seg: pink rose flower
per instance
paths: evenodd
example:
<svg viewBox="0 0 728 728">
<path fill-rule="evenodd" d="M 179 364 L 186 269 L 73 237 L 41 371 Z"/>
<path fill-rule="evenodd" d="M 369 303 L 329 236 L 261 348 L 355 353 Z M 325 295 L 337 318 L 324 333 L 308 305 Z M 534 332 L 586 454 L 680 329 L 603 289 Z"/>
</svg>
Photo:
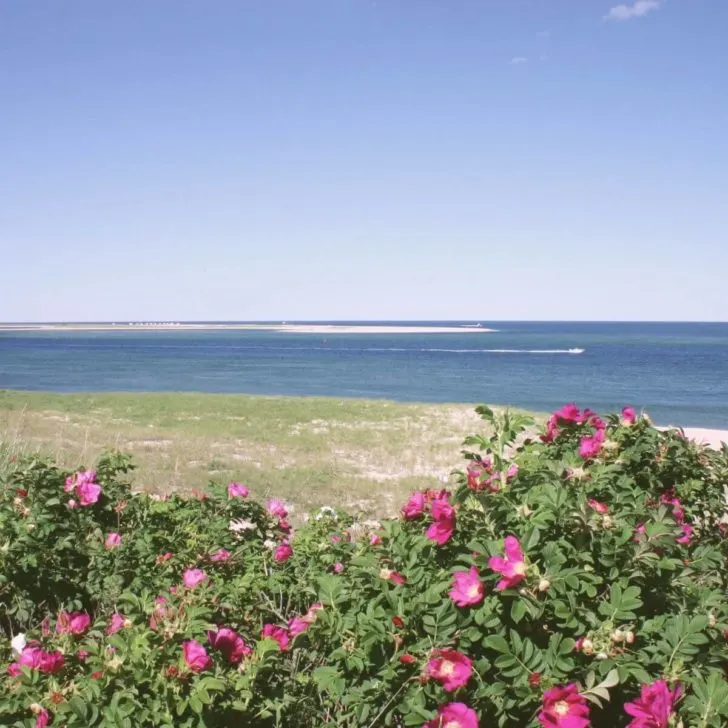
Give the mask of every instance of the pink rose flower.
<svg viewBox="0 0 728 728">
<path fill-rule="evenodd" d="M 590 711 L 586 699 L 578 691 L 578 687 L 573 683 L 566 686 L 556 686 L 544 692 L 542 709 L 538 717 L 539 722 L 546 728 L 587 728 L 590 724 L 589 715 Z"/>
<path fill-rule="evenodd" d="M 417 491 L 411 495 L 408 501 L 402 509 L 402 513 L 405 520 L 413 520 L 419 518 L 424 513 L 426 504 L 424 492 Z"/>
<path fill-rule="evenodd" d="M 32 670 L 37 670 L 45 674 L 54 674 L 59 672 L 63 668 L 65 661 L 63 654 L 59 651 L 47 652 L 38 647 L 26 647 L 18 658 L 17 662 L 13 663 L 7 668 L 10 675 L 15 676 L 21 674 L 21 667 L 26 667 Z"/>
<path fill-rule="evenodd" d="M 649 685 L 642 685 L 640 697 L 624 705 L 625 712 L 634 718 L 629 724 L 628 728 L 668 728 L 675 705 L 682 693 L 682 688 L 678 685 L 671 691 L 664 680 L 660 679 Z"/>
<path fill-rule="evenodd" d="M 207 635 L 211 646 L 221 652 L 231 664 L 237 664 L 241 662 L 243 658 L 252 654 L 252 650 L 238 633 L 227 627 L 221 627 L 216 632 L 208 631 Z"/>
<path fill-rule="evenodd" d="M 465 704 L 457 702 L 458 703 L 450 703 L 440 707 L 437 711 L 437 717 L 427 722 L 422 728 L 479 728 L 479 724 L 477 714 Z"/>
<path fill-rule="evenodd" d="M 59 634 L 67 634 L 82 635 L 90 626 L 91 620 L 88 614 L 84 612 L 69 613 L 65 612 L 60 612 L 56 624 L 56 632 Z"/>
<path fill-rule="evenodd" d="M 471 660 L 466 655 L 454 650 L 440 650 L 435 653 L 433 657 L 427 664 L 425 671 L 427 676 L 440 682 L 446 691 L 453 692 L 467 684 L 473 672 Z"/>
<path fill-rule="evenodd" d="M 297 616 L 290 619 L 288 623 L 288 631 L 291 637 L 295 637 L 307 631 L 309 624 L 306 620 L 301 617 Z"/>
<path fill-rule="evenodd" d="M 600 514 L 604 514 L 608 513 L 608 506 L 603 503 L 593 499 L 590 499 L 586 502 L 591 509 Z"/>
<path fill-rule="evenodd" d="M 400 586 L 406 583 L 406 578 L 400 573 L 396 571 L 391 571 L 388 576 L 388 580 L 397 586 Z"/>
<path fill-rule="evenodd" d="M 324 610 L 323 603 L 318 602 L 311 605 L 307 611 L 307 613 L 301 618 L 308 624 L 312 624 L 316 621 L 318 612 Z"/>
<path fill-rule="evenodd" d="M 460 607 L 471 606 L 480 603 L 484 597 L 484 587 L 479 577 L 478 571 L 475 567 L 471 567 L 468 571 L 463 571 L 455 572 L 453 576 L 453 586 L 449 593 L 450 597 L 455 604 Z"/>
<path fill-rule="evenodd" d="M 183 574 L 183 579 L 182 579 L 184 586 L 191 589 L 203 582 L 208 578 L 205 572 L 200 569 L 187 569 Z"/>
<path fill-rule="evenodd" d="M 513 588 L 525 579 L 526 569 L 525 556 L 522 550 L 518 539 L 513 536 L 506 536 L 504 545 L 505 557 L 494 556 L 489 559 L 488 565 L 494 571 L 501 574 L 502 578 L 497 584 L 496 589 L 501 590 Z"/>
<path fill-rule="evenodd" d="M 604 430 L 599 429 L 591 436 L 585 436 L 580 439 L 579 452 L 579 456 L 583 459 L 592 459 L 597 457 L 602 448 L 605 439 Z"/>
<path fill-rule="evenodd" d="M 264 638 L 272 639 L 278 643 L 280 651 L 286 651 L 289 646 L 289 633 L 284 629 L 272 624 L 265 624 L 262 630 L 261 637 Z"/>
<path fill-rule="evenodd" d="M 213 562 L 223 562 L 229 560 L 231 557 L 231 553 L 225 549 L 221 548 L 215 553 L 210 556 L 210 560 Z"/>
<path fill-rule="evenodd" d="M 582 416 L 579 409 L 575 403 L 570 403 L 563 406 L 552 415 L 556 422 L 561 425 L 570 424 L 580 424 L 583 420 Z"/>
<path fill-rule="evenodd" d="M 622 410 L 622 420 L 624 424 L 633 425 L 636 421 L 636 410 L 632 407 L 624 407 Z"/>
<path fill-rule="evenodd" d="M 683 545 L 688 545 L 691 541 L 693 533 L 693 527 L 689 524 L 683 524 L 681 527 L 682 531 L 682 535 L 676 539 L 676 543 Z"/>
<path fill-rule="evenodd" d="M 274 551 L 274 558 L 276 562 L 284 562 L 291 558 L 293 554 L 293 550 L 289 543 L 285 542 L 276 547 Z"/>
<path fill-rule="evenodd" d="M 448 504 L 443 500 L 438 499 L 433 501 L 432 510 L 434 521 L 426 531 L 426 537 L 441 546 L 448 542 L 454 533 L 455 525 L 455 512 L 453 507 Z"/>
<path fill-rule="evenodd" d="M 677 496 L 676 498 L 674 491 L 669 490 L 660 496 L 660 503 L 672 506 L 672 514 L 677 523 L 681 524 L 684 523 L 685 517 L 685 511 L 681 501 Z"/>
<path fill-rule="evenodd" d="M 184 660 L 187 666 L 191 671 L 199 673 L 212 667 L 212 661 L 203 645 L 194 640 L 187 640 L 183 642 L 183 654 Z"/>
<path fill-rule="evenodd" d="M 235 482 L 231 482 L 227 488 L 228 498 L 247 498 L 249 495 L 249 489 L 245 485 Z"/>
<path fill-rule="evenodd" d="M 271 515 L 278 518 L 284 519 L 287 517 L 288 513 L 287 509 L 285 505 L 282 501 L 278 499 L 273 498 L 268 500 L 267 505 L 267 509 L 270 514 Z"/>
<path fill-rule="evenodd" d="M 41 709 L 36 717 L 35 728 L 45 728 L 49 725 L 50 719 L 50 713 L 45 709 Z"/>
<path fill-rule="evenodd" d="M 344 566 L 342 563 L 338 562 L 333 566 L 333 571 L 338 574 L 342 573 L 344 570 Z"/>
<path fill-rule="evenodd" d="M 381 537 L 378 534 L 374 533 L 370 535 L 370 537 L 369 542 L 371 546 L 377 546 L 381 545 L 382 541 Z"/>
<path fill-rule="evenodd" d="M 87 506 L 95 504 L 99 499 L 102 490 L 100 485 L 93 483 L 88 483 L 84 482 L 76 487 L 76 492 L 79 497 L 80 506 Z"/>
<path fill-rule="evenodd" d="M 75 499 L 70 499 L 67 504 L 70 510 L 71 509 L 75 509 L 79 506 Z"/>
<path fill-rule="evenodd" d="M 121 535 L 115 532 L 107 534 L 104 544 L 106 549 L 114 549 L 119 547 L 121 542 Z"/>
<path fill-rule="evenodd" d="M 114 634 L 124 627 L 126 621 L 123 615 L 118 613 L 114 613 L 111 618 L 110 622 L 106 630 L 106 634 Z"/>
</svg>

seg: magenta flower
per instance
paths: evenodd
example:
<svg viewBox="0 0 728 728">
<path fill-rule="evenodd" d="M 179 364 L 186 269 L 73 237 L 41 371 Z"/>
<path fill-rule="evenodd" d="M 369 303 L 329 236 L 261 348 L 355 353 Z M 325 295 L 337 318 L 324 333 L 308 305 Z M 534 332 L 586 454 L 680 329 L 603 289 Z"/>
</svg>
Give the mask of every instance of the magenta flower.
<svg viewBox="0 0 728 728">
<path fill-rule="evenodd" d="M 294 637 L 306 631 L 310 625 L 316 621 L 318 612 L 324 609 L 322 603 L 315 603 L 310 606 L 305 615 L 300 617 L 296 616 L 290 619 L 288 625 L 288 631 L 291 637 Z"/>
<path fill-rule="evenodd" d="M 229 560 L 231 557 L 231 553 L 225 549 L 221 548 L 215 553 L 210 556 L 210 560 L 213 562 L 223 562 Z"/>
<path fill-rule="evenodd" d="M 288 515 L 288 511 L 285 505 L 282 501 L 278 499 L 273 498 L 268 500 L 267 505 L 267 509 L 269 513 L 273 516 L 281 519 L 285 519 Z"/>
<path fill-rule="evenodd" d="M 344 566 L 342 563 L 338 562 L 333 566 L 333 571 L 337 574 L 341 574 L 344 570 Z"/>
<path fill-rule="evenodd" d="M 78 486 L 95 483 L 96 475 L 96 470 L 87 470 L 85 471 L 79 471 L 66 478 L 65 482 L 64 491 L 69 493 L 74 491 Z"/>
<path fill-rule="evenodd" d="M 104 544 L 105 548 L 110 550 L 119 547 L 121 542 L 121 535 L 115 532 L 107 534 Z"/>
<path fill-rule="evenodd" d="M 450 703 L 440 707 L 437 711 L 437 717 L 427 722 L 422 728 L 479 728 L 479 724 L 477 714 L 465 704 L 457 702 L 458 703 Z"/>
<path fill-rule="evenodd" d="M 45 674 L 54 674 L 58 672 L 63 668 L 65 660 L 63 655 L 60 651 L 46 652 L 38 647 L 25 647 L 16 662 L 9 665 L 8 672 L 12 677 L 21 674 L 21 667 L 26 667 L 32 670 L 37 670 Z"/>
<path fill-rule="evenodd" d="M 686 545 L 690 543 L 693 533 L 693 527 L 689 524 L 683 524 L 681 527 L 682 531 L 682 535 L 676 539 L 677 544 Z"/>
<path fill-rule="evenodd" d="M 608 513 L 608 506 L 603 503 L 593 499 L 590 499 L 586 502 L 591 509 L 600 514 L 604 514 Z"/>
<path fill-rule="evenodd" d="M 50 713 L 45 709 L 41 709 L 38 713 L 36 717 L 35 728 L 45 728 L 49 725 L 50 719 Z"/>
<path fill-rule="evenodd" d="M 110 622 L 105 632 L 110 635 L 114 634 L 124 627 L 126 621 L 122 614 L 114 613 L 111 618 Z"/>
<path fill-rule="evenodd" d="M 408 501 L 402 509 L 402 513 L 405 520 L 413 520 L 419 518 L 424 513 L 426 504 L 425 495 L 422 491 L 417 491 L 411 495 Z"/>
<path fill-rule="evenodd" d="M 194 588 L 204 581 L 208 578 L 205 572 L 200 569 L 187 569 L 183 574 L 182 580 L 185 587 L 190 588 Z"/>
<path fill-rule="evenodd" d="M 276 562 L 284 562 L 288 560 L 293 554 L 293 550 L 289 543 L 285 542 L 276 547 L 274 553 L 274 558 Z"/>
<path fill-rule="evenodd" d="M 681 501 L 675 494 L 673 490 L 669 490 L 660 496 L 660 503 L 672 506 L 672 514 L 677 523 L 681 524 L 684 523 L 685 517 L 685 511 Z"/>
<path fill-rule="evenodd" d="M 513 588 L 525 579 L 526 569 L 525 556 L 522 550 L 518 539 L 513 536 L 506 536 L 504 544 L 505 557 L 493 556 L 489 559 L 488 565 L 494 571 L 501 574 L 502 578 L 497 584 L 496 589 L 501 590 Z"/>
<path fill-rule="evenodd" d="M 265 624 L 262 629 L 261 636 L 264 640 L 266 638 L 271 639 L 277 642 L 280 651 L 286 651 L 289 646 L 289 634 L 285 629 L 272 624 Z"/>
<path fill-rule="evenodd" d="M 309 624 L 304 618 L 296 616 L 290 619 L 288 625 L 288 631 L 291 637 L 294 637 L 307 631 Z"/>
<path fill-rule="evenodd" d="M 378 534 L 374 533 L 370 535 L 370 537 L 369 542 L 371 546 L 376 546 L 381 545 L 382 541 L 381 537 Z"/>
<path fill-rule="evenodd" d="M 583 420 L 580 410 L 575 403 L 570 403 L 563 406 L 552 415 L 556 422 L 561 425 L 566 424 L 580 424 Z"/>
<path fill-rule="evenodd" d="M 624 407 L 622 410 L 622 420 L 623 424 L 631 425 L 635 423 L 636 419 L 636 410 L 632 407 Z"/>
<path fill-rule="evenodd" d="M 100 485 L 93 483 L 88 483 L 84 482 L 76 486 L 76 492 L 79 498 L 79 502 L 81 506 L 87 506 L 95 504 L 99 499 L 102 490 Z"/>
<path fill-rule="evenodd" d="M 228 498 L 244 498 L 248 497 L 249 493 L 249 489 L 245 485 L 235 482 L 231 482 L 227 488 Z"/>
<path fill-rule="evenodd" d="M 544 692 L 542 709 L 538 717 L 539 722 L 546 728 L 587 728 L 590 724 L 589 715 L 590 711 L 586 699 L 579 693 L 577 685 L 573 683 L 566 686 L 556 686 Z"/>
<path fill-rule="evenodd" d="M 74 499 L 70 499 L 67 504 L 70 510 L 71 509 L 75 509 L 79 506 L 78 505 L 77 501 Z"/>
<path fill-rule="evenodd" d="M 324 610 L 323 603 L 318 602 L 311 605 L 307 611 L 307 613 L 301 618 L 308 624 L 312 624 L 316 621 L 318 612 Z"/>
<path fill-rule="evenodd" d="M 591 436 L 585 436 L 580 439 L 579 452 L 579 456 L 584 459 L 592 459 L 597 457 L 602 448 L 605 439 L 604 430 L 599 429 Z"/>
<path fill-rule="evenodd" d="M 442 499 L 435 499 L 432 505 L 432 515 L 435 520 L 426 531 L 426 537 L 439 545 L 444 545 L 452 537 L 455 527 L 455 509 Z"/>
<path fill-rule="evenodd" d="M 425 668 L 425 674 L 441 683 L 444 689 L 449 692 L 453 692 L 467 684 L 473 672 L 471 660 L 466 655 L 454 650 L 440 650 L 435 653 Z"/>
<path fill-rule="evenodd" d="M 397 586 L 400 586 L 406 583 L 406 577 L 397 571 L 385 570 L 386 574 L 386 579 L 390 581 Z"/>
<path fill-rule="evenodd" d="M 480 580 L 478 572 L 474 566 L 467 571 L 454 572 L 453 577 L 453 586 L 449 593 L 450 597 L 455 604 L 460 607 L 470 606 L 480 603 L 484 597 L 484 588 L 483 584 Z"/>
<path fill-rule="evenodd" d="M 56 632 L 59 634 L 67 634 L 80 635 L 87 631 L 91 624 L 91 620 L 88 614 L 84 612 L 69 613 L 65 612 L 60 612 L 56 624 Z"/>
<path fill-rule="evenodd" d="M 667 728 L 676 703 L 682 694 L 682 688 L 678 685 L 671 692 L 664 680 L 660 679 L 649 685 L 642 685 L 640 697 L 624 705 L 625 712 L 634 718 L 629 724 L 628 728 Z"/>
<path fill-rule="evenodd" d="M 221 627 L 216 632 L 212 631 L 208 631 L 207 635 L 211 646 L 222 653 L 231 664 L 237 664 L 241 662 L 243 658 L 252 654 L 252 650 L 238 633 L 227 627 Z"/>
<path fill-rule="evenodd" d="M 183 655 L 185 663 L 190 670 L 198 673 L 203 671 L 212 667 L 213 663 L 204 646 L 194 640 L 187 640 L 183 642 Z"/>
</svg>

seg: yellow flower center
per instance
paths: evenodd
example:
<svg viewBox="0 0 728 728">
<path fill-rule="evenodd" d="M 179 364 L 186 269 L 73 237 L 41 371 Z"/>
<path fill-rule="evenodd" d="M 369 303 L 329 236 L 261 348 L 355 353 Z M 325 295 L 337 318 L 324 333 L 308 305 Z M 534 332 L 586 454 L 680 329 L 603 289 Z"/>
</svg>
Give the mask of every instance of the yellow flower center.
<svg viewBox="0 0 728 728">
<path fill-rule="evenodd" d="M 455 720 L 454 721 L 450 721 L 442 727 L 445 728 L 462 728 L 461 724 L 459 721 Z"/>
<path fill-rule="evenodd" d="M 568 715 L 569 711 L 569 704 L 565 701 L 558 701 L 555 705 L 555 710 L 556 714 L 560 716 L 564 716 Z"/>
<path fill-rule="evenodd" d="M 520 575 L 525 575 L 526 571 L 526 566 L 524 562 L 519 562 L 514 565 L 513 570 L 515 574 Z"/>
<path fill-rule="evenodd" d="M 452 675 L 455 669 L 455 666 L 453 662 L 445 660 L 441 663 L 440 670 L 440 674 L 443 676 L 448 677 Z"/>
<path fill-rule="evenodd" d="M 479 586 L 476 584 L 474 584 L 468 588 L 466 593 L 468 597 L 473 598 L 477 597 L 479 594 Z"/>
</svg>

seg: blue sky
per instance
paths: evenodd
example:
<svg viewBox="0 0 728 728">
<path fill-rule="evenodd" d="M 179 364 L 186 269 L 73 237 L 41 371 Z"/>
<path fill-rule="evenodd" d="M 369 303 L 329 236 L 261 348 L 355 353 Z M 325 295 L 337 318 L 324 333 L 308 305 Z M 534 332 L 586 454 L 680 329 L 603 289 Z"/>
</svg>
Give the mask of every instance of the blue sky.
<svg viewBox="0 0 728 728">
<path fill-rule="evenodd" d="M 499 0 L 64 0 L 0 0 L 0 320 L 413 319 L 549 319 L 728 320 L 728 120 L 727 0 Z"/>
</svg>

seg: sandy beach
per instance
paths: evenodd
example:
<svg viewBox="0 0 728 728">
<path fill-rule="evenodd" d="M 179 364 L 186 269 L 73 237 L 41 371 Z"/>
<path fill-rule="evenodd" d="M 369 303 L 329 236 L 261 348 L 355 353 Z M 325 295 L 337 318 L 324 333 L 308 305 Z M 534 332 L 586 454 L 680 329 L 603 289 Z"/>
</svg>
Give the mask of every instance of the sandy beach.
<svg viewBox="0 0 728 728">
<path fill-rule="evenodd" d="M 491 333 L 496 330 L 482 327 L 468 326 L 422 326 L 372 325 L 365 326 L 325 324 L 213 324 L 199 323 L 90 323 L 48 324 L 0 324 L 0 331 L 43 332 L 76 331 L 194 331 L 240 330 L 259 331 L 272 331 L 288 333 L 321 334 L 394 334 Z"/>
<path fill-rule="evenodd" d="M 689 438 L 714 449 L 720 449 L 723 443 L 728 444 L 728 430 L 724 430 L 701 428 L 684 428 L 683 430 L 686 436 Z"/>
</svg>

